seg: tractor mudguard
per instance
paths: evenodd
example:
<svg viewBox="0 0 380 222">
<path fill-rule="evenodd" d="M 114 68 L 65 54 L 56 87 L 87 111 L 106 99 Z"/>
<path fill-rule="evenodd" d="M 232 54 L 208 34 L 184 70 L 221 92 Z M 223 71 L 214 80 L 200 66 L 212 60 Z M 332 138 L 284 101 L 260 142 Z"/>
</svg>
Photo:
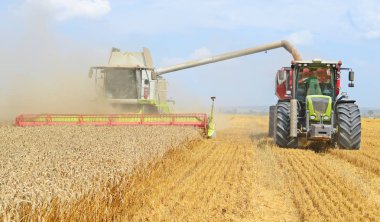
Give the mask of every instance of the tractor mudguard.
<svg viewBox="0 0 380 222">
<path fill-rule="evenodd" d="M 349 103 L 355 103 L 356 101 L 357 100 L 347 99 L 340 99 L 342 100 L 338 100 L 337 99 L 336 104 Z"/>
</svg>

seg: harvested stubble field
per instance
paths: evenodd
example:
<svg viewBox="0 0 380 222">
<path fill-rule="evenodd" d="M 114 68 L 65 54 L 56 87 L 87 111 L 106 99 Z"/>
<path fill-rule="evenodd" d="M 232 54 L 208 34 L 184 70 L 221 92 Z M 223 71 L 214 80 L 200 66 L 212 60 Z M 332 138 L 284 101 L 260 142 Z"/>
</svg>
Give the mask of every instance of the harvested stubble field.
<svg viewBox="0 0 380 222">
<path fill-rule="evenodd" d="M 218 137 L 213 140 L 201 139 L 198 133 L 190 129 L 166 129 L 163 137 L 173 139 L 169 142 L 160 143 L 155 140 L 164 141 L 157 130 L 149 127 L 148 131 L 156 136 L 146 136 L 145 129 L 141 128 L 132 133 L 129 128 L 114 130 L 110 128 L 101 129 L 93 128 L 57 129 L 50 133 L 44 129 L 16 129 L 7 127 L 1 129 L 6 146 L 2 145 L 1 180 L 1 195 L 14 195 L 1 200 L 2 212 L 7 211 L 9 215 L 30 216 L 34 219 L 67 220 L 175 221 L 380 221 L 380 136 L 380 120 L 363 119 L 362 124 L 363 130 L 362 147 L 361 151 L 349 151 L 334 149 L 305 148 L 301 149 L 281 149 L 275 146 L 272 140 L 266 137 L 268 118 L 258 116 L 227 116 L 228 127 L 218 132 Z M 141 161 L 129 162 L 130 153 L 134 154 Z M 145 135 L 146 140 L 138 138 L 128 138 L 134 134 Z M 58 182 L 44 181 L 45 178 L 55 178 Z M 8 188 L 10 182 L 14 183 L 10 192 Z M 52 169 L 63 169 L 63 174 Z M 132 167 L 138 165 L 138 170 L 132 171 Z M 4 209 L 5 204 L 9 204 L 10 208 Z M 29 190 L 21 190 L 26 186 Z M 169 133 L 175 134 L 172 138 Z M 178 147 L 172 149 L 166 147 Z"/>
</svg>

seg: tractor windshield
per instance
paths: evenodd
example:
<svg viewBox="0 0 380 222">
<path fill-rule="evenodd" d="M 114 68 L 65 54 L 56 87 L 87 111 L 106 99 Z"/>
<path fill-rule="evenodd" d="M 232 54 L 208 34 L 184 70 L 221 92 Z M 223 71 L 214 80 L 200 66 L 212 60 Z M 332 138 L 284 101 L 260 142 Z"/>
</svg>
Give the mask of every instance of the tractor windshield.
<svg viewBox="0 0 380 222">
<path fill-rule="evenodd" d="M 325 95 L 334 98 L 333 71 L 331 68 L 327 67 L 322 68 L 312 67 L 303 67 L 298 70 L 297 81 L 297 100 L 305 100 L 307 95 Z"/>
</svg>

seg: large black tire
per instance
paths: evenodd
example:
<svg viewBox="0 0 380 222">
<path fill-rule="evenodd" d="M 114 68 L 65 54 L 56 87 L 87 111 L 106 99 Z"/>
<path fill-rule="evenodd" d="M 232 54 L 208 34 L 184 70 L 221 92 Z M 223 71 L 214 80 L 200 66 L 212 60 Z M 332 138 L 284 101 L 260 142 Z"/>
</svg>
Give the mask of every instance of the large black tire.
<svg viewBox="0 0 380 222">
<path fill-rule="evenodd" d="M 357 105 L 353 103 L 342 103 L 337 105 L 336 109 L 337 115 L 337 121 L 338 131 L 336 137 L 337 142 L 340 148 L 347 149 L 353 149 L 357 150 L 360 149 L 361 137 L 361 118 L 359 109 Z"/>
<path fill-rule="evenodd" d="M 268 136 L 273 138 L 274 136 L 275 118 L 276 106 L 270 106 L 269 109 L 269 125 Z"/>
<path fill-rule="evenodd" d="M 283 148 L 297 148 L 298 146 L 298 138 L 291 138 L 290 135 L 290 103 L 288 102 L 278 102 L 277 106 L 276 106 L 275 127 L 275 141 L 277 145 Z"/>
</svg>

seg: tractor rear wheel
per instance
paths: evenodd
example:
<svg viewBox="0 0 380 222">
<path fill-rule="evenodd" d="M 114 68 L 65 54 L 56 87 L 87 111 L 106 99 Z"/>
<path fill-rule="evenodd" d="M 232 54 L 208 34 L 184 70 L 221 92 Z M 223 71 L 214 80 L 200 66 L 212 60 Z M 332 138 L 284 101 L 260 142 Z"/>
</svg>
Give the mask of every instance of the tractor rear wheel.
<svg viewBox="0 0 380 222">
<path fill-rule="evenodd" d="M 273 138 L 274 136 L 274 129 L 275 125 L 274 127 L 275 118 L 276 106 L 270 106 L 269 109 L 269 125 L 268 136 Z"/>
<path fill-rule="evenodd" d="M 361 118 L 359 109 L 357 105 L 353 103 L 342 103 L 337 105 L 336 112 L 337 110 L 337 122 L 338 130 L 336 138 L 338 144 L 340 148 L 347 149 L 353 149 L 357 150 L 360 149 L 361 137 Z"/>
<path fill-rule="evenodd" d="M 278 146 L 285 148 L 294 148 L 298 147 L 298 137 L 294 138 L 290 137 L 290 103 L 288 102 L 278 102 L 277 107 L 276 105 L 275 120 L 275 141 Z"/>
</svg>

